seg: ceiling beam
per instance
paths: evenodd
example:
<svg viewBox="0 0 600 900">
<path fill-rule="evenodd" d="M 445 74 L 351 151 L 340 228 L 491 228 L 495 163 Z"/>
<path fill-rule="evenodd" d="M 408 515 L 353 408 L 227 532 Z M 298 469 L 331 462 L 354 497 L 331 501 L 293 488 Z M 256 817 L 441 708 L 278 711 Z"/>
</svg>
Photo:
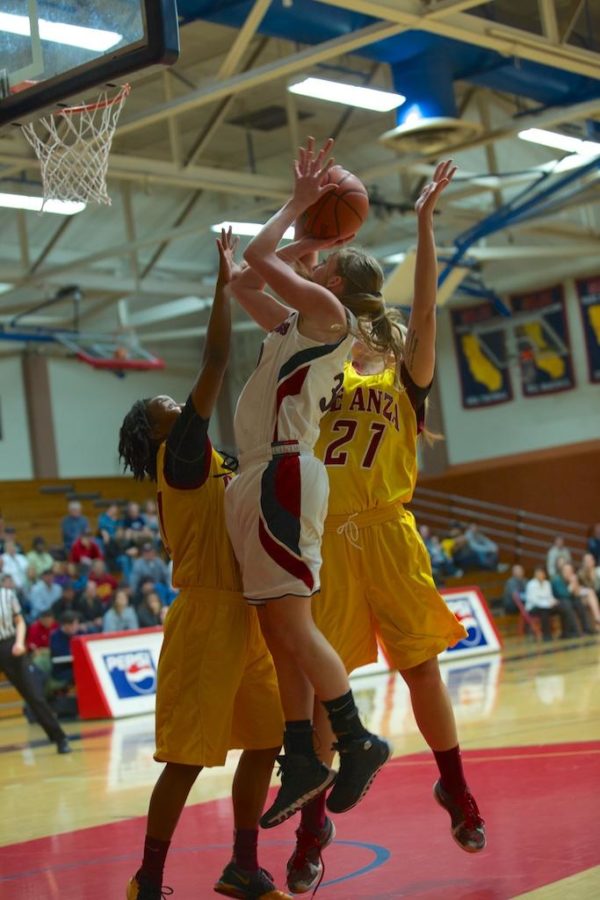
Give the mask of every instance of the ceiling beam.
<svg viewBox="0 0 600 900">
<path fill-rule="evenodd" d="M 137 312 L 129 312 L 128 324 L 135 328 L 170 320 L 209 309 L 212 305 L 212 298 L 200 298 L 196 296 L 188 296 L 144 310 Z"/>
<path fill-rule="evenodd" d="M 244 54 L 257 31 L 271 3 L 271 0 L 255 0 L 254 5 L 247 16 L 245 21 L 232 44 L 226 57 L 220 66 L 217 75 L 217 81 L 227 79 L 237 71 Z"/>
</svg>

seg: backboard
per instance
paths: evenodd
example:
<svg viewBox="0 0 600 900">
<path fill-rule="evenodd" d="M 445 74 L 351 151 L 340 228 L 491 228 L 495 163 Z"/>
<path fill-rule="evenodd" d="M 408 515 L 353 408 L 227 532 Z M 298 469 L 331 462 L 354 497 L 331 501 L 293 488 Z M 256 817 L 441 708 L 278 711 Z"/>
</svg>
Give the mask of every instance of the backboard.
<svg viewBox="0 0 600 900">
<path fill-rule="evenodd" d="M 176 0 L 3 0 L 0 9 L 0 127 L 7 124 L 23 125 L 39 112 L 63 105 L 77 105 L 94 99 L 94 87 L 121 81 L 127 74 L 157 63 L 168 65 L 176 61 L 179 51 L 178 26 Z"/>
</svg>

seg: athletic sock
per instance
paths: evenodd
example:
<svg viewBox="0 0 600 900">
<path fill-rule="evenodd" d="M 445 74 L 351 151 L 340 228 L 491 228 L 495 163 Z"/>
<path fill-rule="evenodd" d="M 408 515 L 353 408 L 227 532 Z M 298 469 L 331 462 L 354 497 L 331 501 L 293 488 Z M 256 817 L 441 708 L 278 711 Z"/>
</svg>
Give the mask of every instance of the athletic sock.
<svg viewBox="0 0 600 900">
<path fill-rule="evenodd" d="M 294 754 L 313 757 L 316 756 L 314 748 L 313 737 L 313 726 L 310 720 L 285 721 L 284 746 L 286 754 Z"/>
<path fill-rule="evenodd" d="M 233 857 L 237 865 L 244 870 L 249 871 L 258 871 L 257 845 L 258 835 L 258 829 L 235 829 L 234 834 Z"/>
<path fill-rule="evenodd" d="M 445 751 L 432 751 L 435 757 L 441 777 L 441 785 L 447 792 L 454 796 L 460 795 L 466 790 L 467 786 L 463 770 L 460 748 L 457 744 L 455 747 Z"/>
<path fill-rule="evenodd" d="M 139 872 L 145 880 L 158 887 L 162 886 L 163 872 L 166 858 L 170 845 L 170 841 L 165 841 L 146 835 L 142 865 Z"/>
<path fill-rule="evenodd" d="M 313 834 L 317 834 L 324 828 L 326 819 L 326 792 L 324 791 L 303 807 L 301 814 L 301 828 Z"/>
<path fill-rule="evenodd" d="M 369 733 L 362 723 L 354 699 L 353 694 L 350 689 L 345 695 L 328 701 L 322 701 L 328 715 L 331 726 L 336 736 L 342 743 L 353 739 L 366 737 Z"/>
</svg>

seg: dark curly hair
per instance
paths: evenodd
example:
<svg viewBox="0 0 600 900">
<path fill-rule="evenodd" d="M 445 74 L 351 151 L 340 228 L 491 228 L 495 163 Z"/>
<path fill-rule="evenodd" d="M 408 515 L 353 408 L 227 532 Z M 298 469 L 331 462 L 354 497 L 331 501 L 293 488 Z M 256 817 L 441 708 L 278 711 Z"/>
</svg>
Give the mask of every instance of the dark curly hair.
<svg viewBox="0 0 600 900">
<path fill-rule="evenodd" d="M 147 477 L 154 482 L 157 477 L 156 456 L 159 443 L 152 438 L 152 425 L 148 413 L 149 397 L 135 402 L 124 418 L 120 429 L 118 446 L 119 458 L 123 463 L 124 471 L 131 470 L 134 479 L 142 481 Z"/>
</svg>

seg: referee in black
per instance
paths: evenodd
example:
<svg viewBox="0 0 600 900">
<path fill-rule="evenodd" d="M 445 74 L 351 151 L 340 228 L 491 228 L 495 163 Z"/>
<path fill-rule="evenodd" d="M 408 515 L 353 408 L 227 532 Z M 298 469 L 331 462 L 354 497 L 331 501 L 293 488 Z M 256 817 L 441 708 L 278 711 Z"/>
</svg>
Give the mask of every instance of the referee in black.
<svg viewBox="0 0 600 900">
<path fill-rule="evenodd" d="M 30 673 L 25 643 L 26 626 L 18 599 L 14 590 L 5 586 L 3 579 L 0 583 L 0 669 L 20 694 L 29 706 L 50 740 L 56 744 L 58 752 L 62 754 L 72 752 L 68 738 L 45 699 L 40 695 Z"/>
</svg>

